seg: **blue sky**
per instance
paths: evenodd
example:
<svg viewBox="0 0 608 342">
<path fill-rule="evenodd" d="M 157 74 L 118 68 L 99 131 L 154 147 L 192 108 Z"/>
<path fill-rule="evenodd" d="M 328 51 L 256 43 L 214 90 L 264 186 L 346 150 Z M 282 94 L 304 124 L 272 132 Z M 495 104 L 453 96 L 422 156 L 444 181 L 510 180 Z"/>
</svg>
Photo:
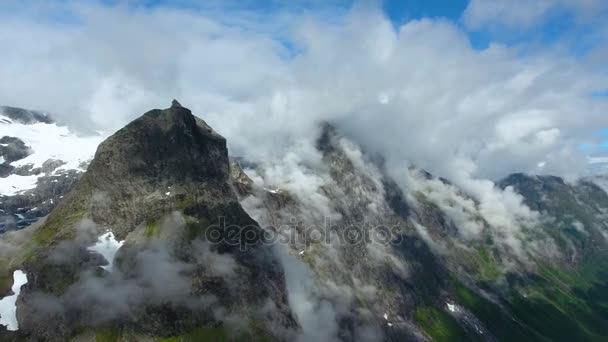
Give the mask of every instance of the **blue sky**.
<svg viewBox="0 0 608 342">
<path fill-rule="evenodd" d="M 412 19 L 416 19 L 424 17 L 432 17 L 430 18 L 441 17 L 448 18 L 457 21 L 467 6 L 468 0 L 463 0 L 445 1 L 439 0 L 417 1 L 408 0 L 400 1 L 392 1 L 386 0 L 382 2 L 382 7 L 391 20 L 398 25 L 402 24 L 408 20 Z"/>
<path fill-rule="evenodd" d="M 90 3 L 97 2 L 111 6 L 128 4 L 133 7 L 150 9 L 161 8 L 174 8 L 218 14 L 224 20 L 230 21 L 231 14 L 247 12 L 265 16 L 265 20 L 271 22 L 275 13 L 289 12 L 318 14 L 323 13 L 329 16 L 340 16 L 354 6 L 372 6 L 381 8 L 396 28 L 411 20 L 426 18 L 447 20 L 462 28 L 468 35 L 472 46 L 480 50 L 487 48 L 492 43 L 496 43 L 509 45 L 558 47 L 569 51 L 574 57 L 583 58 L 598 45 L 605 44 L 608 39 L 608 1 L 602 0 L 547 0 L 542 2 L 546 8 L 534 10 L 525 8 L 541 1 L 489 0 L 305 0 L 282 1 L 278 0 L 140 0 L 89 0 Z M 45 11 L 42 16 L 51 17 L 55 20 L 68 23 L 78 21 L 70 13 L 59 11 Z M 0 5 L 0 9 L 8 15 L 20 11 L 21 3 L 9 1 Z M 473 24 L 469 14 L 476 8 L 483 8 L 488 3 L 504 8 L 498 12 L 477 11 Z M 524 17 L 516 12 L 532 13 Z M 60 0 L 51 3 L 64 3 L 69 1 Z M 568 3 L 581 3 L 581 5 L 568 5 Z"/>
<path fill-rule="evenodd" d="M 521 26 L 516 22 L 506 25 L 500 22 L 500 17 L 509 13 L 498 13 L 496 18 L 489 17 L 487 24 L 474 27 L 466 24 L 465 14 L 468 8 L 477 5 L 467 0 L 382 0 L 374 1 L 332 0 L 324 1 L 314 0 L 308 1 L 298 0 L 290 1 L 268 0 L 224 0 L 201 1 L 191 0 L 136 0 L 130 2 L 135 6 L 143 6 L 149 8 L 162 7 L 178 7 L 204 11 L 219 10 L 228 15 L 233 11 L 249 11 L 261 13 L 271 13 L 279 11 L 309 12 L 313 13 L 333 9 L 338 13 L 353 6 L 370 4 L 380 7 L 397 28 L 411 19 L 432 18 L 443 18 L 461 26 L 468 34 L 474 48 L 485 49 L 491 42 L 511 45 L 522 44 L 546 45 L 551 46 L 558 45 L 565 46 L 574 56 L 583 57 L 598 44 L 605 42 L 607 32 L 599 32 L 608 25 L 608 6 L 601 0 L 580 1 L 583 3 L 598 3 L 593 7 L 581 15 L 584 5 L 567 6 L 568 0 L 548 0 L 546 9 L 536 14 L 532 24 L 528 22 Z M 531 6 L 535 1 L 523 2 L 508 0 L 480 0 L 485 3 L 502 2 L 512 3 L 511 7 L 527 11 L 526 6 Z M 101 0 L 105 3 L 110 4 L 120 3 L 116 0 Z"/>
</svg>

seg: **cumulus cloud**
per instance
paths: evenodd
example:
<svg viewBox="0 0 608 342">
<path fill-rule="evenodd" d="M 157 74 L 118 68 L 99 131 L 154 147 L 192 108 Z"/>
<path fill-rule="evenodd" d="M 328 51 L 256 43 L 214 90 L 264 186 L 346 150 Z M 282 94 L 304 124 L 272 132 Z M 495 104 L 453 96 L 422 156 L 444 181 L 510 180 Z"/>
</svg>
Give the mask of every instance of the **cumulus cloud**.
<svg viewBox="0 0 608 342">
<path fill-rule="evenodd" d="M 452 23 L 441 20 L 412 20 L 397 28 L 376 8 L 365 5 L 355 6 L 348 13 L 329 20 L 320 15 L 287 13 L 274 22 L 279 27 L 256 27 L 245 15 L 228 18 L 220 13 L 169 8 L 113 6 L 64 2 L 51 6 L 66 17 L 60 22 L 43 14 L 49 5 L 30 4 L 13 15 L 4 14 L 0 23 L 0 43 L 12 48 L 4 51 L 0 74 L 0 103 L 46 109 L 73 125 L 110 132 L 152 107 L 167 107 L 169 99 L 176 97 L 228 138 L 232 154 L 258 161 L 282 158 L 289 152 L 303 153 L 312 143 L 321 121 L 334 122 L 355 141 L 394 160 L 408 159 L 436 174 L 450 176 L 456 162 L 472 164 L 471 174 L 493 179 L 514 171 L 522 171 L 578 175 L 586 163 L 576 145 L 593 139 L 590 131 L 607 125 L 606 102 L 589 95 L 605 86 L 606 77 L 581 61 L 553 51 L 534 50 L 522 55 L 517 48 L 493 44 L 482 52 L 472 48 L 465 32 Z M 44 44 L 35 43 L 30 37 L 37 36 Z"/>
<path fill-rule="evenodd" d="M 566 0 L 539 0 L 535 1 L 515 0 L 471 0 L 462 16 L 467 26 L 474 29 L 478 29 L 484 26 L 501 24 L 513 29 L 524 28 L 528 28 L 542 24 L 546 16 L 559 11 L 568 11 L 573 13 L 578 16 L 591 17 L 598 14 L 602 10 L 607 8 L 606 3 L 601 0 L 580 0 L 576 1 Z"/>
</svg>

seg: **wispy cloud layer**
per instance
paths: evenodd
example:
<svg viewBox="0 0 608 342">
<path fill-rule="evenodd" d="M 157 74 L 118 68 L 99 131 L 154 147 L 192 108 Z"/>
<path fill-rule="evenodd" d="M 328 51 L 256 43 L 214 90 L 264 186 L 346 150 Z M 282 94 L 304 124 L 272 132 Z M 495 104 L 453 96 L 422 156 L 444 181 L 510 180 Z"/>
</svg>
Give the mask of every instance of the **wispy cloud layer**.
<svg viewBox="0 0 608 342">
<path fill-rule="evenodd" d="M 607 4 L 601 0 L 580 0 L 576 1 L 566 0 L 540 0 L 534 1 L 512 0 L 471 0 L 464 13 L 463 18 L 467 26 L 474 29 L 479 29 L 485 26 L 504 25 L 512 29 L 526 29 L 544 24 L 548 16 L 552 15 L 565 14 L 573 15 L 580 20 L 595 18 L 608 8 Z"/>
</svg>

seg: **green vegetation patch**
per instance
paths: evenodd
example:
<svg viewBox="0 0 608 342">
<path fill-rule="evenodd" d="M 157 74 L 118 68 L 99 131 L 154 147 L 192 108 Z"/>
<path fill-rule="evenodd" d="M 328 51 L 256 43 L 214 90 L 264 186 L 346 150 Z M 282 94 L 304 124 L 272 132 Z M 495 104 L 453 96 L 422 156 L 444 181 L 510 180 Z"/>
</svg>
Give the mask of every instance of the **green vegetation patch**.
<svg viewBox="0 0 608 342">
<path fill-rule="evenodd" d="M 154 237 L 158 237 L 160 233 L 158 222 L 154 221 L 148 221 L 145 226 L 145 229 L 144 234 L 146 238 L 150 239 Z"/>
<path fill-rule="evenodd" d="M 118 330 L 114 329 L 113 330 L 101 331 L 96 333 L 95 341 L 98 342 L 118 342 L 120 339 L 120 334 Z"/>
<path fill-rule="evenodd" d="M 535 332 L 525 325 L 514 319 L 497 305 L 474 292 L 456 279 L 452 278 L 451 285 L 458 302 L 469 310 L 479 319 L 483 322 L 487 329 L 491 331 L 498 340 L 511 341 L 530 341 L 539 340 L 538 336 Z"/>
<path fill-rule="evenodd" d="M 466 333 L 454 319 L 448 314 L 434 307 L 420 307 L 416 309 L 414 317 L 416 322 L 435 342 L 448 341 L 470 341 L 470 339 Z"/>
<path fill-rule="evenodd" d="M 561 269 L 550 266 L 542 266 L 539 272 L 541 276 L 531 276 L 519 290 L 512 290 L 502 294 L 501 306 L 486 299 L 456 280 L 452 280 L 452 287 L 459 302 L 469 309 L 500 340 L 557 341 L 608 341 L 608 283 L 598 283 L 593 270 L 594 266 L 583 266 L 578 271 Z"/>
<path fill-rule="evenodd" d="M 175 204 L 176 208 L 182 211 L 193 206 L 195 203 L 195 199 L 192 197 L 188 195 L 178 195 L 178 198 Z"/>
<path fill-rule="evenodd" d="M 473 269 L 473 273 L 477 281 L 490 282 L 496 281 L 499 277 L 503 275 L 500 264 L 496 261 L 488 248 L 484 247 L 476 248 L 476 253 L 467 253 L 465 257 L 469 266 Z"/>
<path fill-rule="evenodd" d="M 33 235 L 33 239 L 37 244 L 45 246 L 61 235 L 62 231 L 65 227 L 71 227 L 73 226 L 84 217 L 86 211 L 82 209 L 74 212 L 67 212 L 67 210 L 55 213 L 52 214 L 40 228 L 35 231 Z M 65 238 L 69 238 L 73 232 L 71 230 L 65 232 Z"/>
<path fill-rule="evenodd" d="M 320 247 L 318 243 L 311 243 L 304 251 L 304 252 L 300 257 L 302 261 L 308 265 L 311 269 L 315 268 L 316 261 L 319 257 L 321 253 Z M 320 271 L 322 270 L 318 270 L 316 271 Z"/>
<path fill-rule="evenodd" d="M 166 338 L 162 338 L 157 341 L 159 342 L 231 342 L 250 341 L 247 339 L 231 337 L 229 333 L 222 327 L 206 327 L 204 328 L 198 328 L 187 334 Z"/>
<path fill-rule="evenodd" d="M 0 297 L 7 293 L 11 290 L 12 284 L 12 275 L 10 275 L 8 271 L 1 271 L 0 274 Z"/>
</svg>

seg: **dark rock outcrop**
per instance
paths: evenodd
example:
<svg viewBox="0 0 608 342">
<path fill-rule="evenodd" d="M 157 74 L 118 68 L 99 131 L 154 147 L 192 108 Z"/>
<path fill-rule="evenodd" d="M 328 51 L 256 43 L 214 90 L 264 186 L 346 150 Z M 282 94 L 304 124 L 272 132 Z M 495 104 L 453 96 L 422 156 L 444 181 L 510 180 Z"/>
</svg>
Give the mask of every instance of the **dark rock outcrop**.
<svg viewBox="0 0 608 342">
<path fill-rule="evenodd" d="M 5 116 L 9 118 L 10 120 L 24 124 L 44 123 L 49 124 L 54 122 L 52 118 L 48 114 L 38 111 L 33 110 L 29 110 L 21 108 L 6 106 L 0 106 L 0 114 Z"/>
<path fill-rule="evenodd" d="M 48 176 L 43 176 L 39 177 L 35 188 L 13 196 L 0 196 L 0 233 L 11 230 L 22 229 L 34 223 L 43 217 L 49 214 L 62 199 L 66 193 L 72 190 L 77 181 L 82 175 L 81 171 L 73 170 L 61 170 L 62 172 Z M 48 166 L 49 160 L 43 164 Z"/>
<path fill-rule="evenodd" d="M 18 138 L 14 137 L 5 136 L 0 139 L 0 156 L 3 157 L 6 163 L 10 163 L 24 158 L 31 154 L 30 149 L 26 146 L 24 142 Z"/>
<path fill-rule="evenodd" d="M 24 158 L 31 154 L 31 150 L 27 147 L 23 141 L 15 137 L 5 136 L 0 139 L 0 156 L 2 161 L 0 164 L 0 177 L 6 177 L 15 169 L 10 163 Z"/>
<path fill-rule="evenodd" d="M 286 331 L 296 329 L 287 304 L 283 272 L 272 250 L 263 242 L 263 230 L 241 207 L 232 188 L 226 140 L 175 100 L 170 109 L 149 111 L 104 141 L 99 147 L 86 173 L 34 233 L 35 245 L 25 265 L 30 281 L 20 296 L 18 314 L 23 333 L 35 338 L 62 340 L 77 333 L 77 326 L 97 330 L 107 326 L 148 336 L 179 336 L 204 326 L 223 326 L 225 316 L 239 316 L 246 336 L 266 336 L 275 339 L 285 338 Z M 82 275 L 100 271 L 101 264 L 85 249 L 95 241 L 80 235 L 83 222 L 100 234 L 108 230 L 126 242 L 117 255 L 113 273 L 100 275 L 102 283 L 121 276 L 121 281 L 142 288 L 143 295 L 151 290 L 148 279 L 150 270 L 160 266 L 150 264 L 145 257 L 163 250 L 163 256 L 180 268 L 181 292 L 165 297 L 151 295 L 144 300 L 134 300 L 128 315 L 120 315 L 99 323 L 95 308 L 76 305 L 70 299 L 75 290 L 82 286 Z M 42 316 L 37 299 L 41 296 L 51 297 L 63 306 L 61 311 Z M 229 269 L 213 269 L 222 266 L 204 263 L 209 257 L 223 260 Z M 59 263 L 54 256 L 58 250 L 65 252 L 66 245 L 72 249 Z M 216 302 L 212 305 L 194 305 L 211 300 Z M 239 227 L 231 231 L 223 227 Z"/>
</svg>

